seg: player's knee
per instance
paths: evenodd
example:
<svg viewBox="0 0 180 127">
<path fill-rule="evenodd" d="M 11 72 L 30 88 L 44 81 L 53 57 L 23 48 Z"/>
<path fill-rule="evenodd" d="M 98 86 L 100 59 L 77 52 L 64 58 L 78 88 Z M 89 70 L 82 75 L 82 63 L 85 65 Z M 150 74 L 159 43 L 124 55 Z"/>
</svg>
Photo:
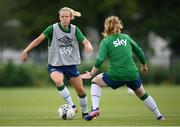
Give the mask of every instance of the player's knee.
<svg viewBox="0 0 180 127">
<path fill-rule="evenodd" d="M 63 84 L 63 80 L 59 79 L 55 79 L 53 80 L 57 87 L 58 86 L 60 85 Z"/>
<path fill-rule="evenodd" d="M 91 81 L 91 83 L 93 83 L 97 84 L 98 82 L 97 78 L 95 76 Z"/>
<path fill-rule="evenodd" d="M 79 96 L 80 95 L 84 95 L 85 91 L 84 88 L 79 87 L 81 88 L 76 88 L 76 90 Z"/>
<path fill-rule="evenodd" d="M 91 82 L 91 84 L 95 84 L 99 86 L 101 86 L 101 82 L 98 78 L 94 77 Z"/>
</svg>

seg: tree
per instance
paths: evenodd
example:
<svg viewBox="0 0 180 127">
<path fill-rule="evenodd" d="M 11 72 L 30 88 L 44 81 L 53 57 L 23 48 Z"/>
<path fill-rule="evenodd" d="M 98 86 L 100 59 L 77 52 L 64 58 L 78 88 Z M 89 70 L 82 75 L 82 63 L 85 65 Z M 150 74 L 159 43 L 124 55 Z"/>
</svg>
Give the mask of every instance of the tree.
<svg viewBox="0 0 180 127">
<path fill-rule="evenodd" d="M 180 42 L 179 30 L 180 28 L 180 19 L 179 15 L 180 11 L 180 1 L 178 0 L 148 0 L 144 1 L 140 1 L 139 3 L 140 7 L 139 11 L 140 15 L 140 17 L 138 20 L 137 28 L 138 27 L 139 27 L 141 32 L 147 36 L 147 35 L 149 31 L 153 31 L 157 34 L 166 39 L 170 41 L 170 43 L 169 45 L 173 52 L 173 54 L 180 56 L 180 51 L 178 47 L 180 46 L 179 42 Z"/>
<path fill-rule="evenodd" d="M 77 0 L 79 1 L 73 0 L 53 0 L 53 2 L 50 0 L 39 0 L 38 2 L 33 0 L 9 0 L 6 5 L 0 4 L 2 6 L 1 11 L 3 8 L 7 9 L 8 14 L 3 14 L 5 20 L 12 16 L 12 10 L 14 19 L 18 19 L 22 25 L 23 29 L 19 30 L 25 32 L 21 32 L 27 34 L 26 39 L 31 40 L 38 36 L 47 26 L 54 23 L 58 21 L 58 10 L 63 7 L 66 6 L 70 7 L 82 13 L 82 18 L 73 21 L 73 23 L 77 24 L 84 33 L 87 27 L 90 26 L 96 28 L 100 34 L 103 30 L 104 19 L 108 16 L 112 15 L 116 15 L 120 17 L 124 23 L 124 28 L 125 32 L 129 34 L 134 38 L 141 41 L 140 45 L 141 45 L 147 48 L 147 37 L 150 31 L 152 31 L 170 41 L 170 47 L 175 54 L 180 55 L 180 50 L 178 50 L 180 38 L 178 34 L 178 30 L 180 29 L 180 18 L 178 15 L 180 11 L 180 0 L 148 0 L 144 1 L 138 0 L 110 0 Z M 7 4 L 8 2 L 12 2 L 11 7 Z M 8 5 L 10 9 L 4 8 Z M 5 17 L 5 15 L 10 15 L 9 17 Z"/>
<path fill-rule="evenodd" d="M 14 0 L 2 0 L 0 6 L 0 18 L 1 16 L 0 23 L 0 27 L 1 31 L 0 38 L 0 46 L 2 51 L 5 47 L 10 47 L 19 48 L 17 47 L 21 46 L 21 42 L 24 41 L 26 34 L 24 31 L 23 27 L 21 25 L 20 21 L 14 17 L 13 16 L 13 8 L 16 4 Z"/>
</svg>

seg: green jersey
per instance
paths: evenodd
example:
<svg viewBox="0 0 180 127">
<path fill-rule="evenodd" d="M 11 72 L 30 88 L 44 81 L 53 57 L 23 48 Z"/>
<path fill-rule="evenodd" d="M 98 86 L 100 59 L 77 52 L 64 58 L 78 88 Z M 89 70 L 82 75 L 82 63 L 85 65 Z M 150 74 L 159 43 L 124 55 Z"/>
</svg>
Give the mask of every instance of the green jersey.
<svg viewBox="0 0 180 127">
<path fill-rule="evenodd" d="M 112 35 L 108 36 L 101 41 L 100 47 L 98 55 L 96 59 L 95 67 L 99 69 L 106 57 L 109 61 L 109 63 L 107 73 L 110 78 L 110 79 L 119 81 L 120 80 L 127 81 L 131 81 L 136 79 L 138 75 L 138 69 L 134 62 L 133 57 L 133 53 L 135 53 L 139 60 L 140 60 L 141 64 L 145 64 L 145 59 L 144 54 L 142 50 L 133 39 L 132 39 L 126 34 L 124 34 L 120 33 L 116 35 Z"/>
</svg>

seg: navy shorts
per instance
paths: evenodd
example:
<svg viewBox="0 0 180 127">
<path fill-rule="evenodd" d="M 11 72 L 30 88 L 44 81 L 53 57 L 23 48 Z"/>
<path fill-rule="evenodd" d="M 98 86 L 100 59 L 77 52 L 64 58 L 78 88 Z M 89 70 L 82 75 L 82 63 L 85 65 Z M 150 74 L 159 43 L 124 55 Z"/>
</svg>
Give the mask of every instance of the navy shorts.
<svg viewBox="0 0 180 127">
<path fill-rule="evenodd" d="M 49 74 L 50 74 L 55 71 L 59 72 L 64 74 L 64 75 L 68 80 L 72 77 L 78 77 L 80 74 L 79 70 L 77 69 L 76 65 L 62 66 L 53 66 L 49 64 L 48 66 L 48 70 Z"/>
<path fill-rule="evenodd" d="M 106 74 L 108 73 L 103 73 L 103 77 L 102 78 L 105 83 L 110 87 L 113 89 L 116 89 L 122 86 L 127 85 L 127 87 L 131 88 L 132 90 L 136 90 L 141 86 L 142 82 L 140 76 L 137 77 L 136 80 L 132 81 L 117 81 L 110 79 L 108 75 Z"/>
</svg>

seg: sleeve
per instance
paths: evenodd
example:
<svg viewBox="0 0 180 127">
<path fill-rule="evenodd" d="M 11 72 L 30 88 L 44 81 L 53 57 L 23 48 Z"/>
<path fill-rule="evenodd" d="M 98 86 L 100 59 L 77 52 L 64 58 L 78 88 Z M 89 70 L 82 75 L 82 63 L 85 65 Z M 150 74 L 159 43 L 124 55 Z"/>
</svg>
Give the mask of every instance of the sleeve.
<svg viewBox="0 0 180 127">
<path fill-rule="evenodd" d="M 43 32 L 43 33 L 48 40 L 52 40 L 53 32 L 53 26 L 51 25 L 47 27 Z"/>
<path fill-rule="evenodd" d="M 82 42 L 85 38 L 85 37 L 82 33 L 78 27 L 76 27 L 76 34 L 77 40 L 79 43 L 83 43 Z"/>
<path fill-rule="evenodd" d="M 133 53 L 137 56 L 141 63 L 141 64 L 145 64 L 146 63 L 144 53 L 143 51 L 134 40 L 129 37 L 132 47 L 132 49 Z"/>
<path fill-rule="evenodd" d="M 96 61 L 94 66 L 97 68 L 100 68 L 104 61 L 107 56 L 107 48 L 104 41 L 101 41 L 100 48 L 97 56 Z"/>
</svg>

